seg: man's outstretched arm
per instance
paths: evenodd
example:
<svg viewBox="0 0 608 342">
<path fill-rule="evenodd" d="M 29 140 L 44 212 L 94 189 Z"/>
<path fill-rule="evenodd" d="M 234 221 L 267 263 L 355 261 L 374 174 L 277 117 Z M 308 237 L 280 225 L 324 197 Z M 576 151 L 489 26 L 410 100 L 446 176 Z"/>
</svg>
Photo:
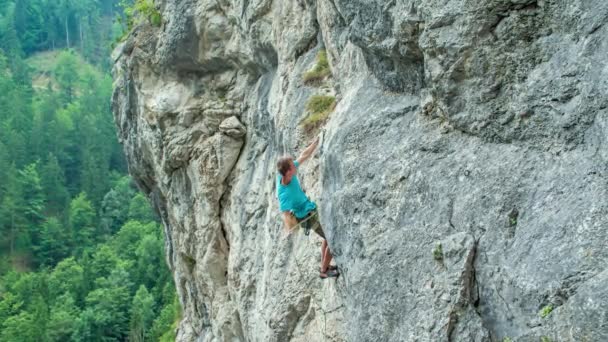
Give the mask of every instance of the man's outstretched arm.
<svg viewBox="0 0 608 342">
<path fill-rule="evenodd" d="M 300 155 L 297 159 L 297 163 L 301 164 L 310 158 L 319 144 L 319 137 L 317 137 L 313 142 L 313 143 L 306 148 Z"/>
</svg>

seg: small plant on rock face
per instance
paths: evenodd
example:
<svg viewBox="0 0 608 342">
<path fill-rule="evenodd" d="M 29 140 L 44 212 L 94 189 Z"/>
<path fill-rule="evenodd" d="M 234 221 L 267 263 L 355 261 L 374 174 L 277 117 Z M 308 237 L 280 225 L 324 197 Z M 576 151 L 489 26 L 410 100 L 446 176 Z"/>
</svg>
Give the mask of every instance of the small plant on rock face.
<svg viewBox="0 0 608 342">
<path fill-rule="evenodd" d="M 442 246 L 439 242 L 439 245 L 438 243 L 433 251 L 433 257 L 436 261 L 440 261 L 443 260 L 443 255 Z"/>
<path fill-rule="evenodd" d="M 550 304 L 544 307 L 543 307 L 539 314 L 541 318 L 545 318 L 552 312 L 553 308 L 554 307 Z"/>
<path fill-rule="evenodd" d="M 508 337 L 504 337 L 502 341 L 503 342 L 512 342 L 512 340 Z"/>
<path fill-rule="evenodd" d="M 318 83 L 331 74 L 331 72 L 327 58 L 326 50 L 320 50 L 318 54 L 317 53 L 317 58 L 316 63 L 312 70 L 308 71 L 309 72 L 304 73 L 303 78 L 305 84 L 314 84 Z"/>
<path fill-rule="evenodd" d="M 541 336 L 540 339 L 541 342 L 551 342 L 551 339 L 549 337 L 545 336 Z"/>
<path fill-rule="evenodd" d="M 303 122 L 304 128 L 308 131 L 310 131 L 316 127 L 320 126 L 322 123 L 326 121 L 330 114 L 334 109 L 336 104 L 335 97 L 329 96 L 316 95 L 311 97 L 308 101 L 306 105 L 306 109 L 309 113 L 309 115 Z"/>
<path fill-rule="evenodd" d="M 509 226 L 511 226 L 512 227 L 517 225 L 519 213 L 517 209 L 515 208 L 514 207 L 508 215 L 509 222 Z"/>
<path fill-rule="evenodd" d="M 136 24 L 139 22 L 137 18 L 138 15 L 148 20 L 150 24 L 157 27 L 161 27 L 162 19 L 161 14 L 156 8 L 154 4 L 153 0 L 135 0 L 133 4 L 131 5 L 124 0 L 119 4 L 123 7 L 125 15 L 127 19 L 127 31 L 130 31 L 134 24 Z"/>
</svg>

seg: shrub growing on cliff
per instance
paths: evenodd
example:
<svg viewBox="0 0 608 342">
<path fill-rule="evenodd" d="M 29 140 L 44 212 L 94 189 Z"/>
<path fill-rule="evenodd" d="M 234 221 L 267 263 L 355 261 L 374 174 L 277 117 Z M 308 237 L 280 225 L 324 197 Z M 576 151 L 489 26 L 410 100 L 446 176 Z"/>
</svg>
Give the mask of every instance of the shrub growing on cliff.
<svg viewBox="0 0 608 342">
<path fill-rule="evenodd" d="M 433 258 L 437 261 L 442 261 L 443 259 L 443 255 L 442 246 L 439 242 L 439 245 L 438 243 L 433 251 Z"/>
<path fill-rule="evenodd" d="M 314 95 L 316 96 L 311 96 L 306 105 L 306 109 L 309 113 L 309 115 L 303 122 L 305 130 L 310 131 L 315 128 L 318 127 L 326 121 L 330 113 L 334 110 L 336 103 L 335 96 Z"/>
<path fill-rule="evenodd" d="M 519 213 L 517 209 L 515 208 L 513 208 L 508 215 L 509 225 L 510 226 L 512 227 L 517 225 Z"/>
<path fill-rule="evenodd" d="M 552 312 L 553 308 L 554 307 L 550 304 L 544 307 L 543 307 L 539 314 L 541 318 L 545 318 Z"/>
<path fill-rule="evenodd" d="M 309 85 L 316 84 L 320 82 L 325 78 L 331 74 L 331 72 L 327 58 L 326 50 L 320 50 L 317 56 L 316 63 L 312 70 L 306 72 L 303 76 L 304 83 Z"/>
<path fill-rule="evenodd" d="M 158 27 L 161 25 L 162 21 L 161 13 L 157 10 L 154 4 L 153 0 L 135 0 L 132 6 L 123 0 L 120 5 L 124 8 L 124 12 L 127 19 L 127 32 L 132 29 L 133 25 L 138 23 L 138 15 L 148 20 L 151 25 Z"/>
</svg>

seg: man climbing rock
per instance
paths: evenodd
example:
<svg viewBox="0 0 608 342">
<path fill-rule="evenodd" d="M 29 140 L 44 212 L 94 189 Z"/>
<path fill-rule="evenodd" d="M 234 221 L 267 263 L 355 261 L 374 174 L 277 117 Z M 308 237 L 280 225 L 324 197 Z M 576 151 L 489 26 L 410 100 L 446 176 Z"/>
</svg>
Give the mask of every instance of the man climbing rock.
<svg viewBox="0 0 608 342">
<path fill-rule="evenodd" d="M 320 277 L 323 279 L 330 277 L 337 277 L 339 273 L 336 266 L 330 266 L 332 256 L 327 241 L 319 221 L 316 204 L 309 199 L 301 188 L 297 173 L 299 166 L 311 157 L 318 145 L 319 139 L 317 138 L 311 145 L 307 147 L 295 161 L 291 156 L 285 156 L 280 158 L 277 163 L 277 196 L 284 223 L 287 231 L 291 233 L 298 224 L 307 230 L 310 229 L 314 230 L 323 240 L 321 248 L 321 260 Z"/>
</svg>

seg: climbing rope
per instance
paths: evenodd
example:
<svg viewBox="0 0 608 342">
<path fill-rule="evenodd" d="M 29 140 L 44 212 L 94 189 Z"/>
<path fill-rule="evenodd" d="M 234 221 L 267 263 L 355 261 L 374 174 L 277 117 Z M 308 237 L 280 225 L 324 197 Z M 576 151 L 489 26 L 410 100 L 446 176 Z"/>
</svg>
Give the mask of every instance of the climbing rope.
<svg viewBox="0 0 608 342">
<path fill-rule="evenodd" d="M 312 214 L 308 215 L 305 219 L 299 221 L 298 224 L 291 228 L 290 231 L 291 233 L 296 232 L 299 228 L 303 228 L 306 236 L 310 236 L 309 235 L 311 228 L 308 224 L 308 221 L 319 214 L 317 213 L 316 209 Z"/>
</svg>

